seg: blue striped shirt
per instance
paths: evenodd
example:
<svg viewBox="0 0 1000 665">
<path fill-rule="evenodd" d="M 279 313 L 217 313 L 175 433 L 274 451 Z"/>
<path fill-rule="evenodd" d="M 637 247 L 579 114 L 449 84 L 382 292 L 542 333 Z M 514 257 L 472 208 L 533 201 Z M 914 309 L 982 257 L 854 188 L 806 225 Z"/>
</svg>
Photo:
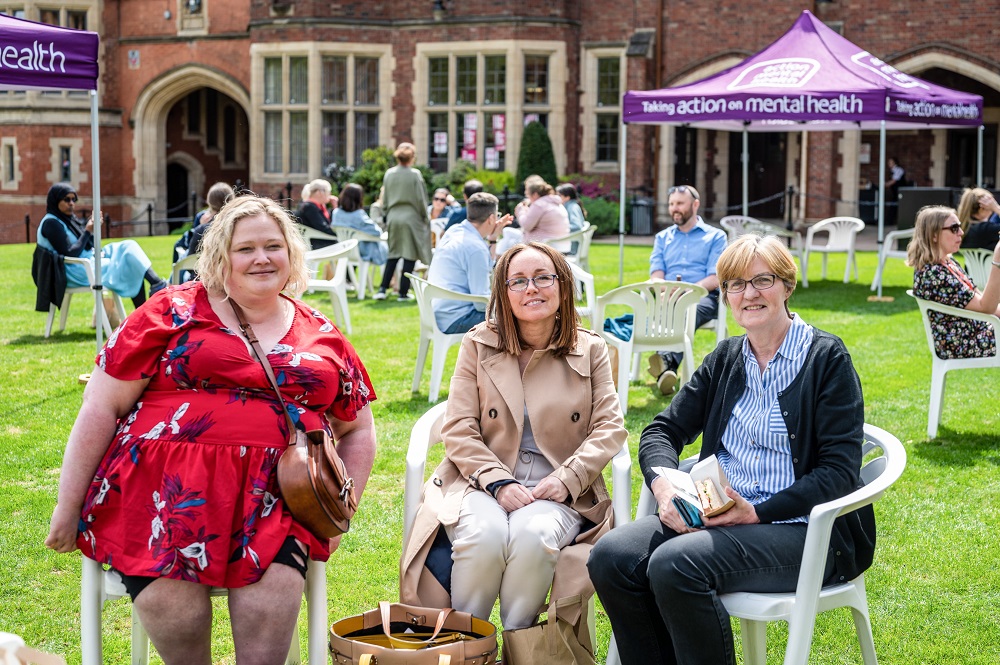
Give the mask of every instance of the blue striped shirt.
<svg viewBox="0 0 1000 665">
<path fill-rule="evenodd" d="M 746 376 L 746 390 L 735 405 L 732 417 L 722 436 L 718 459 L 732 487 L 751 504 L 760 504 L 791 485 L 795 479 L 788 433 L 778 400 L 778 394 L 789 386 L 802 368 L 813 340 L 813 328 L 802 321 L 798 315 L 793 315 L 792 323 L 776 354 L 762 373 L 745 337 L 742 350 Z M 787 522 L 806 522 L 808 517 L 804 515 Z"/>
</svg>

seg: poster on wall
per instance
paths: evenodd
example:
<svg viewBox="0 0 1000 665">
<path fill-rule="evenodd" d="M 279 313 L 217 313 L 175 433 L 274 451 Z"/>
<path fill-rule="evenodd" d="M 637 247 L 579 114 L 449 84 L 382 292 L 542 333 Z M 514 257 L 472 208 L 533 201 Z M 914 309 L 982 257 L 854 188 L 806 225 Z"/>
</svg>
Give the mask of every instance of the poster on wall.
<svg viewBox="0 0 1000 665">
<path fill-rule="evenodd" d="M 505 151 L 506 147 L 505 143 L 506 141 L 506 135 L 505 130 L 494 130 L 494 143 L 496 150 L 501 151 Z"/>
<path fill-rule="evenodd" d="M 433 137 L 434 153 L 439 155 L 448 153 L 448 132 L 435 132 Z"/>
<path fill-rule="evenodd" d="M 477 117 L 477 113 L 466 113 L 464 116 L 464 128 L 474 130 L 478 128 Z"/>
<path fill-rule="evenodd" d="M 496 148 L 488 148 L 485 149 L 484 166 L 487 170 L 498 170 L 500 165 L 499 158 L 499 153 Z"/>
<path fill-rule="evenodd" d="M 475 148 L 463 148 L 461 151 L 461 159 L 464 160 L 475 163 L 476 161 L 476 152 Z"/>
</svg>

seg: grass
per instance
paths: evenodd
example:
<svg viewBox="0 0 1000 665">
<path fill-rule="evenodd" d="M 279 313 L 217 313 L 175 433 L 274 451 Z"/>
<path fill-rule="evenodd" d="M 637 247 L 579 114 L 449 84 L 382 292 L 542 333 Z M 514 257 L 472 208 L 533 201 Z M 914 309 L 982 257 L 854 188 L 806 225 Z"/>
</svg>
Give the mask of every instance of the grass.
<svg viewBox="0 0 1000 665">
<path fill-rule="evenodd" d="M 919 312 L 905 292 L 913 275 L 899 260 L 890 260 L 883 293 L 896 297 L 892 303 L 868 303 L 868 284 L 819 280 L 819 266 L 813 266 L 811 288 L 797 290 L 791 306 L 809 322 L 844 338 L 864 385 L 866 420 L 896 434 L 909 450 L 908 466 L 902 478 L 876 505 L 879 539 L 875 563 L 867 575 L 869 604 L 881 664 L 994 664 L 1000 651 L 1000 621 L 995 611 L 1000 595 L 1000 574 L 993 564 L 1000 513 L 1000 488 L 997 483 L 1000 370 L 955 373 L 950 377 L 941 429 L 935 441 L 925 437 L 931 363 Z M 83 389 L 76 377 L 90 369 L 96 349 L 88 302 L 77 295 L 66 331 L 43 339 L 44 314 L 33 311 L 35 290 L 30 278 L 31 245 L 0 245 L 0 280 L 7 286 L 0 295 L 0 365 L 5 376 L 0 389 L 0 631 L 16 632 L 35 647 L 65 655 L 69 663 L 79 663 L 79 604 L 80 554 L 57 555 L 42 546 L 56 494 L 63 445 L 78 410 Z M 428 367 L 419 394 L 410 393 L 418 332 L 416 304 L 351 300 L 352 341 L 371 374 L 379 398 L 373 407 L 380 442 L 374 473 L 350 533 L 327 567 L 331 621 L 369 609 L 382 599 L 396 599 L 402 524 L 404 458 L 410 426 L 427 407 Z M 861 662 L 849 612 L 842 610 L 819 617 L 810 662 L 826 664 Z M 626 422 L 634 456 L 640 431 L 665 404 L 646 374 L 632 389 Z M 126 662 L 129 648 L 129 604 L 111 603 L 105 613 L 104 644 L 107 662 Z M 617 285 L 618 247 L 594 244 L 591 257 L 599 294 Z M 224 605 L 219 605 L 213 634 L 216 662 L 234 662 Z M 139 239 L 161 274 L 167 274 L 173 237 Z M 645 279 L 649 247 L 625 247 L 625 281 Z M 782 625 L 769 626 L 769 661 L 780 662 L 787 630 Z M 598 607 L 598 642 L 602 659 L 610 637 L 607 618 Z M 695 351 L 699 358 L 712 349 L 714 331 L 699 331 Z M 860 253 L 859 262 L 863 281 L 874 275 L 875 253 Z M 330 301 L 316 294 L 306 298 L 330 314 Z M 830 276 L 842 274 L 844 260 L 830 259 Z M 640 477 L 635 466 L 632 499 L 637 499 Z M 457 350 L 453 347 L 446 372 L 450 372 Z"/>
</svg>

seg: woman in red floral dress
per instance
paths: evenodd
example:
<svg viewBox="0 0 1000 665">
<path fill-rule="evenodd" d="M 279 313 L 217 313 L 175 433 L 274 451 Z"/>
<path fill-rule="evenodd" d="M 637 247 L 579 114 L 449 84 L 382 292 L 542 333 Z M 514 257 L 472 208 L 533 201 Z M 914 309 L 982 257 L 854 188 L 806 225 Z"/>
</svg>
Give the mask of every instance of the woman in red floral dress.
<svg viewBox="0 0 1000 665">
<path fill-rule="evenodd" d="M 295 298 L 306 287 L 305 246 L 285 211 L 271 201 L 246 195 L 223 207 L 205 238 L 198 270 L 202 280 L 164 289 L 126 319 L 101 351 L 64 455 L 58 498 L 46 544 L 61 553 L 80 548 L 84 554 L 119 571 L 151 639 L 165 663 L 210 663 L 211 587 L 227 587 L 237 662 L 276 663 L 285 660 L 300 606 L 307 558 L 327 560 L 332 542 L 318 539 L 290 516 L 277 487 L 276 464 L 289 439 L 286 419 L 261 366 L 241 332 L 229 298 L 240 305 L 267 354 L 296 428 L 330 430 L 360 496 L 370 473 L 376 446 L 370 403 L 375 397 L 371 383 L 353 348 L 323 314 Z"/>
</svg>

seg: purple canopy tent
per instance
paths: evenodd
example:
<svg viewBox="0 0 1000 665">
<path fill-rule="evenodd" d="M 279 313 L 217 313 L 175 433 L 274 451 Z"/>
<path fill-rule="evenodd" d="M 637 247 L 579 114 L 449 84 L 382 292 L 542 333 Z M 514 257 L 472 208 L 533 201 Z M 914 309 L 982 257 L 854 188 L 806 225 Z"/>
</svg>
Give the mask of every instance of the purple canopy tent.
<svg viewBox="0 0 1000 665">
<path fill-rule="evenodd" d="M 743 132 L 743 213 L 747 212 L 747 131 L 831 131 L 861 129 L 880 129 L 881 155 L 885 153 L 885 129 L 980 127 L 979 177 L 982 181 L 982 139 L 983 97 L 952 90 L 900 72 L 836 33 L 806 9 L 784 35 L 763 50 L 730 69 L 687 85 L 651 91 L 627 91 L 623 100 L 621 193 L 625 191 L 626 124 L 677 124 L 700 128 Z M 884 186 L 879 188 L 878 243 L 883 243 Z M 624 205 L 620 213 L 620 234 L 624 235 Z M 884 159 L 880 163 L 880 182 L 885 182 Z M 619 238 L 622 257 L 624 240 Z"/>
<path fill-rule="evenodd" d="M 89 90 L 91 99 L 92 185 L 93 191 L 94 213 L 97 218 L 94 228 L 95 307 L 102 307 L 100 212 L 100 175 L 97 90 L 99 37 L 96 33 L 70 29 L 25 20 L 0 14 L 0 89 L 7 90 Z M 103 327 L 96 325 L 96 339 L 98 351 L 102 345 Z"/>
</svg>

